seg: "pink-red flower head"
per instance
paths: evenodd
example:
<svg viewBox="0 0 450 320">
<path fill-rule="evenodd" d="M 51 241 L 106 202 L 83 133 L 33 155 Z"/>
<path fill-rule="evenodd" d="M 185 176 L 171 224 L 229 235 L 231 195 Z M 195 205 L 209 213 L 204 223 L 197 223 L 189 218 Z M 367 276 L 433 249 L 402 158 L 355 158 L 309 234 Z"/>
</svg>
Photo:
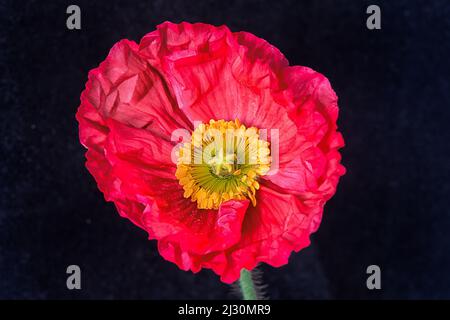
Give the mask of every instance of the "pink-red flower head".
<svg viewBox="0 0 450 320">
<path fill-rule="evenodd" d="M 86 148 L 87 166 L 107 200 L 114 202 L 119 213 L 147 231 L 150 239 L 157 239 L 159 252 L 164 258 L 177 264 L 182 269 L 197 272 L 204 268 L 212 269 L 227 284 L 237 280 L 242 268 L 251 270 L 261 261 L 276 267 L 286 264 L 292 251 L 298 251 L 310 244 L 309 235 L 318 229 L 325 203 L 335 192 L 339 177 L 345 173 L 338 150 L 344 143 L 336 125 L 338 114 L 337 98 L 326 77 L 306 67 L 290 66 L 279 50 L 260 38 L 245 32 L 232 32 L 225 26 L 165 22 L 143 37 L 139 44 L 128 40 L 118 42 L 98 68 L 91 70 L 77 114 L 81 142 Z M 216 157 L 222 147 L 217 137 L 226 138 L 227 130 L 244 136 L 233 138 L 234 148 L 223 147 L 225 157 Z M 238 163 L 239 151 L 254 162 Z M 195 158 L 200 153 L 201 163 L 181 161 Z M 204 132 L 215 129 L 216 135 L 207 136 Z M 209 144 L 214 145 L 204 157 Z"/>
</svg>

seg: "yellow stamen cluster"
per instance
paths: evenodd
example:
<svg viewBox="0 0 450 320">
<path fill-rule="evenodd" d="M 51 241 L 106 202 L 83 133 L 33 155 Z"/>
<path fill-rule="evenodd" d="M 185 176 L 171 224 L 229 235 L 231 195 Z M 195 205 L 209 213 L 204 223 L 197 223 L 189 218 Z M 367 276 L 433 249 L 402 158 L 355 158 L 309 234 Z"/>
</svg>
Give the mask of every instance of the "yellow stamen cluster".
<svg viewBox="0 0 450 320">
<path fill-rule="evenodd" d="M 190 198 L 201 209 L 218 209 L 221 203 L 233 199 L 239 200 L 250 199 L 253 205 L 256 205 L 256 192 L 259 188 L 258 177 L 268 173 L 271 161 L 269 143 L 259 138 L 259 130 L 253 127 L 247 128 L 236 119 L 235 121 L 215 120 L 210 120 L 209 124 L 200 124 L 194 131 L 189 142 L 184 143 L 177 153 L 178 157 L 176 175 L 184 190 L 184 198 Z"/>
</svg>

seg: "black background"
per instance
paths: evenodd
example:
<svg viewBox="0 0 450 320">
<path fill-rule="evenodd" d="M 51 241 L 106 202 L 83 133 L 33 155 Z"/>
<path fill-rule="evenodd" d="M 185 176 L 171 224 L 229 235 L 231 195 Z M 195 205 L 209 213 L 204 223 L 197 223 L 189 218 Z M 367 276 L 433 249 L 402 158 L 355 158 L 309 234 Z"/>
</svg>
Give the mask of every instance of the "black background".
<svg viewBox="0 0 450 320">
<path fill-rule="evenodd" d="M 84 150 L 79 143 L 75 114 L 88 72 L 103 60 L 114 43 L 123 38 L 138 40 L 165 20 L 227 24 L 232 31 L 249 31 L 277 46 L 293 65 L 305 65 L 327 75 L 339 97 L 340 111 L 339 125 L 346 141 L 342 154 L 348 172 L 341 180 L 337 193 L 327 205 L 321 228 L 313 237 L 311 247 L 291 256 L 289 265 L 279 268 L 261 266 L 270 297 L 274 299 L 323 299 L 332 298 L 381 299 L 450 298 L 450 221 L 448 199 L 450 193 L 449 130 L 450 102 L 450 1 L 311 1 L 232 1 L 15 1 L 0 1 L 0 86 L 0 298 L 66 299 L 217 298 L 233 298 L 230 287 L 221 283 L 211 271 L 203 271 L 196 275 L 182 271 L 159 256 L 154 241 L 148 241 L 146 233 L 118 216 L 112 204 L 104 201 L 92 178 L 84 167 Z M 82 291 L 66 290 L 66 266 L 76 264 L 82 268 Z M 382 29 L 373 31 L 366 29 L 366 9 L 369 4 L 379 4 L 382 12 Z M 366 287 L 366 267 L 372 264 L 380 265 L 382 273 L 382 290 L 369 291 Z M 69 31 L 66 27 L 66 7 L 74 3 L 81 7 L 82 30 Z"/>
</svg>

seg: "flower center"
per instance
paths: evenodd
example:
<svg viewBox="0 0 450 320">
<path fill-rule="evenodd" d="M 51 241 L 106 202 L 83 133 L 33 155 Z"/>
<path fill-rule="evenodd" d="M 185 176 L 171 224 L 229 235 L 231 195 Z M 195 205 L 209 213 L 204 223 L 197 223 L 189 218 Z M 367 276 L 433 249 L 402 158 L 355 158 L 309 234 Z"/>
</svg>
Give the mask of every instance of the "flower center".
<svg viewBox="0 0 450 320">
<path fill-rule="evenodd" d="M 221 203 L 233 199 L 239 200 L 250 199 L 253 205 L 256 205 L 256 192 L 259 188 L 258 177 L 267 174 L 270 168 L 271 161 L 269 145 L 267 141 L 260 139 L 259 130 L 253 127 L 247 128 L 236 119 L 235 121 L 215 120 L 210 120 L 209 124 L 200 124 L 193 132 L 190 141 L 183 144 L 178 153 L 176 176 L 184 190 L 184 197 L 196 201 L 199 209 L 218 209 Z"/>
</svg>

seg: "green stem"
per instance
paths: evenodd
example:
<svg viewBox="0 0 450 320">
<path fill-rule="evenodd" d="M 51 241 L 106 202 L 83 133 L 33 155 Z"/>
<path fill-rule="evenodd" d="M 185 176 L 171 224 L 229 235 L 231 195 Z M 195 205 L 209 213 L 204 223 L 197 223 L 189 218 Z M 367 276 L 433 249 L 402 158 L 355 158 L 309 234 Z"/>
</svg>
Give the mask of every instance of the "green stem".
<svg viewBox="0 0 450 320">
<path fill-rule="evenodd" d="M 257 295 L 256 291 L 252 277 L 251 271 L 245 270 L 247 269 L 242 269 L 240 275 L 239 284 L 243 297 L 244 300 L 257 300 Z"/>
</svg>

